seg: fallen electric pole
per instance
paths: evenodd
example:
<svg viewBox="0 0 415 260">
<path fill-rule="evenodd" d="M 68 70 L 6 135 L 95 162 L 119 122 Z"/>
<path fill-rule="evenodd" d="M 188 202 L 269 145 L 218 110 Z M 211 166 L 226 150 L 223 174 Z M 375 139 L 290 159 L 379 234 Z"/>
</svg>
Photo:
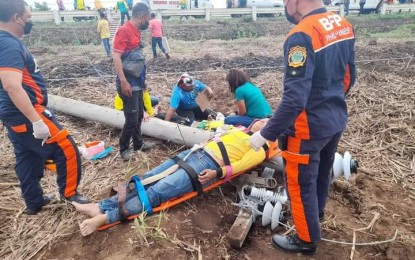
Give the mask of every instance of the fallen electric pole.
<svg viewBox="0 0 415 260">
<path fill-rule="evenodd" d="M 122 129 L 125 119 L 122 111 L 100 106 L 85 102 L 49 94 L 48 97 L 48 107 L 54 110 L 73 116 L 87 120 L 102 123 L 117 128 Z M 152 117 L 148 122 L 143 122 L 141 128 L 143 135 L 144 135 L 188 146 L 191 146 L 208 141 L 213 135 L 213 133 L 203 130 L 173 123 Z"/>
</svg>

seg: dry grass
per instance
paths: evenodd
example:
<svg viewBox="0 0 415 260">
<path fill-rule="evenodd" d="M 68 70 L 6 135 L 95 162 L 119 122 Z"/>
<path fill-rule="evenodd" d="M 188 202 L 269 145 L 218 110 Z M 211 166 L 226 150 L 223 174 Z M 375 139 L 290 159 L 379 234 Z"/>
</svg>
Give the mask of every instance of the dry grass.
<svg viewBox="0 0 415 260">
<path fill-rule="evenodd" d="M 413 204 L 415 200 L 415 122 L 414 118 L 415 108 L 415 95 L 414 78 L 395 75 L 396 69 L 408 68 L 414 70 L 414 65 L 405 60 L 394 63 L 383 63 L 381 69 L 371 63 L 358 65 L 360 69 L 359 79 L 348 100 L 350 111 L 349 125 L 339 146 L 341 152 L 348 150 L 359 160 L 363 174 L 376 182 L 392 186 L 401 191 L 400 199 Z M 29 259 L 35 256 L 41 257 L 44 252 L 62 238 L 78 233 L 77 223 L 85 217 L 75 213 L 70 205 L 58 201 L 36 216 L 29 217 L 21 214 L 24 206 L 14 172 L 14 159 L 12 147 L 6 136 L 6 131 L 0 129 L 0 188 L 0 259 Z M 163 145 L 150 155 L 140 154 L 129 164 L 125 164 L 118 158 L 116 149 L 111 155 L 97 162 L 84 161 L 82 182 L 80 188 L 81 193 L 96 201 L 105 196 L 106 192 L 112 185 L 136 172 L 142 173 L 176 152 L 181 147 Z M 105 106 L 111 106 L 114 92 L 110 86 L 97 79 L 83 79 L 54 84 L 55 88 L 51 89 L 51 93 L 94 103 Z M 119 131 L 92 122 L 88 122 L 58 114 L 58 120 L 71 131 L 76 140 L 80 144 L 93 140 L 102 140 L 116 148 Z M 281 73 L 267 72 L 258 75 L 254 80 L 263 90 L 273 106 L 278 104 L 281 91 Z M 176 80 L 176 75 L 162 75 L 149 78 L 154 94 L 163 97 L 162 102 L 167 105 L 168 90 Z M 220 93 L 227 93 L 219 87 L 224 86 L 223 75 L 224 71 L 218 72 L 205 72 L 198 74 Z M 201 57 L 209 53 L 208 45 L 220 43 L 218 41 L 203 43 L 205 50 L 198 52 L 196 47 L 186 45 L 183 49 L 190 48 L 188 53 L 174 59 L 187 58 L 194 56 Z M 57 193 L 56 176 L 48 172 L 42 181 L 45 193 Z M 415 245 L 413 227 L 409 226 L 401 226 L 400 238 L 402 242 Z M 264 54 L 273 52 L 276 47 L 265 46 Z M 224 246 L 220 251 L 223 258 L 230 258 Z M 214 104 L 218 110 L 227 104 L 219 102 Z M 224 245 L 224 237 L 219 237 L 218 243 Z M 239 53 L 249 52 L 248 48 L 242 48 Z M 230 94 L 224 94 L 220 97 L 231 98 Z M 406 223 L 413 223 L 413 219 L 408 219 Z M 190 250 L 201 250 L 193 246 Z M 265 39 L 260 39 L 259 44 L 263 43 Z"/>
</svg>

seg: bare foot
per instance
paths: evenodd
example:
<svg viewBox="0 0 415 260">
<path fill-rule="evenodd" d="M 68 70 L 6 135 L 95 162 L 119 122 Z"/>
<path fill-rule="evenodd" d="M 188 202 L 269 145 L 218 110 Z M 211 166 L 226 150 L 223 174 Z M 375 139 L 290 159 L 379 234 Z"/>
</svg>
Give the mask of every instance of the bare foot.
<svg viewBox="0 0 415 260">
<path fill-rule="evenodd" d="M 94 217 L 98 215 L 101 215 L 102 213 L 99 208 L 98 204 L 96 203 L 81 204 L 76 202 L 72 202 L 72 205 L 75 207 L 76 211 L 83 213 L 91 217 Z"/>
<path fill-rule="evenodd" d="M 96 229 L 102 225 L 106 224 L 107 220 L 106 214 L 101 214 L 89 219 L 88 219 L 84 221 L 80 224 L 80 231 L 82 235 L 83 236 L 87 236 L 93 233 Z"/>
</svg>

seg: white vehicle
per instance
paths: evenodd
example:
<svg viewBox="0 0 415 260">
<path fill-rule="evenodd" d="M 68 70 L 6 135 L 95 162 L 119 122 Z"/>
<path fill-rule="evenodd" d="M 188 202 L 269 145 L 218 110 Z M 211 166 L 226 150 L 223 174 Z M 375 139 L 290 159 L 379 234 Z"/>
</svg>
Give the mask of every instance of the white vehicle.
<svg viewBox="0 0 415 260">
<path fill-rule="evenodd" d="M 383 2 L 383 0 L 366 0 L 366 2 L 364 6 L 363 7 L 364 13 L 369 13 L 374 12 L 378 13 L 380 10 L 381 5 Z M 350 0 L 349 9 L 350 10 L 360 10 L 359 0 Z M 331 5 L 333 5 L 337 6 L 344 2 L 344 0 L 333 0 L 331 3 Z"/>
<path fill-rule="evenodd" d="M 227 0 L 229 1 L 227 7 L 228 8 L 250 8 L 254 6 L 260 8 L 262 8 L 283 7 L 284 5 L 283 0 Z M 276 15 L 272 13 L 266 14 L 268 13 L 261 13 L 263 14 L 258 14 L 258 16 L 269 17 L 275 16 Z M 232 17 L 239 17 L 242 15 L 239 15 L 233 14 Z"/>
<path fill-rule="evenodd" d="M 260 8 L 275 7 L 284 7 L 283 0 L 233 0 L 232 3 L 232 8 L 236 7 L 243 8 L 249 8 L 255 6 Z"/>
<path fill-rule="evenodd" d="M 252 7 L 254 6 L 262 8 L 273 7 L 284 7 L 283 0 L 247 0 L 247 7 Z"/>
<path fill-rule="evenodd" d="M 150 0 L 150 9 L 154 11 L 156 10 L 171 9 L 181 9 L 180 2 L 177 0 Z M 193 0 L 189 1 L 189 0 L 187 2 L 187 9 L 206 8 L 213 8 L 213 5 L 211 0 Z"/>
</svg>

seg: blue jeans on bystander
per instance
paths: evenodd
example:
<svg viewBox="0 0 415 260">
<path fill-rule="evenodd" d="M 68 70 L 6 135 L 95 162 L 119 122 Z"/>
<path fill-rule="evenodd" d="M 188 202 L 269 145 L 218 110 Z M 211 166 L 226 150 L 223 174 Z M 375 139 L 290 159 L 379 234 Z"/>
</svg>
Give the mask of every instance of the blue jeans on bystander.
<svg viewBox="0 0 415 260">
<path fill-rule="evenodd" d="M 102 41 L 103 44 L 106 52 L 108 57 L 109 55 L 110 57 L 111 52 L 109 40 L 109 38 L 103 38 Z"/>
<path fill-rule="evenodd" d="M 166 51 L 164 47 L 163 46 L 162 41 L 162 37 L 152 37 L 152 45 L 153 57 L 155 58 L 157 55 L 157 50 L 156 52 L 157 43 L 159 47 L 163 53 L 166 53 Z"/>
</svg>

